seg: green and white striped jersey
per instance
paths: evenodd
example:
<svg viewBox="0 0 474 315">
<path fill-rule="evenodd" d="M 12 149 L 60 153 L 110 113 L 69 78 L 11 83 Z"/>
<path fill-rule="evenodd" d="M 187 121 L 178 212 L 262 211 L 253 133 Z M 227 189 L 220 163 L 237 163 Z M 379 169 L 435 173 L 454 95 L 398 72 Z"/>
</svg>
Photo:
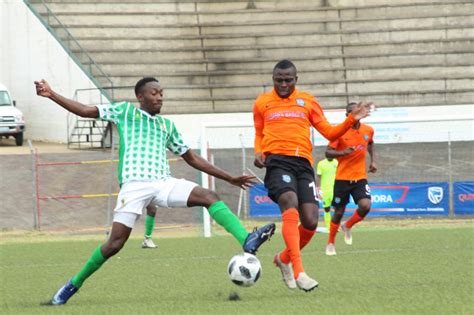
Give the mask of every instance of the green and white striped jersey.
<svg viewBox="0 0 474 315">
<path fill-rule="evenodd" d="M 153 116 L 127 102 L 121 102 L 108 105 L 103 105 L 97 106 L 100 119 L 112 122 L 116 124 L 120 138 L 118 173 L 118 177 L 120 184 L 131 181 L 153 181 L 167 178 L 171 176 L 166 153 L 166 148 L 177 155 L 181 155 L 187 152 L 189 148 L 184 142 L 174 123 L 170 120 L 157 115 Z"/>
</svg>

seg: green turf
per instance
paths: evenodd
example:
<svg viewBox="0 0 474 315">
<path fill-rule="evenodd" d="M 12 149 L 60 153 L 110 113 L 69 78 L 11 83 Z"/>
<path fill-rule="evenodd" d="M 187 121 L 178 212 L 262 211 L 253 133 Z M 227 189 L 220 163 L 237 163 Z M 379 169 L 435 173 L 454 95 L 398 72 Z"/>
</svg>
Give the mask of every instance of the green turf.
<svg viewBox="0 0 474 315">
<path fill-rule="evenodd" d="M 354 246 L 346 246 L 338 234 L 337 257 L 328 257 L 323 254 L 327 234 L 317 235 L 313 242 L 303 251 L 303 261 L 307 273 L 319 281 L 321 287 L 310 293 L 287 289 L 281 280 L 280 273 L 272 264 L 273 254 L 282 247 L 283 241 L 279 235 L 263 246 L 258 256 L 263 266 L 263 273 L 258 283 L 252 288 L 240 288 L 231 283 L 226 274 L 227 263 L 231 256 L 240 251 L 238 243 L 230 237 L 222 236 L 210 238 L 157 239 L 158 250 L 140 249 L 140 239 L 131 239 L 120 253 L 109 261 L 89 279 L 67 305 L 57 307 L 40 306 L 40 302 L 47 301 L 60 286 L 79 269 L 99 242 L 85 241 L 6 242 L 0 245 L 0 269 L 1 275 L 0 314 L 240 314 L 474 314 L 474 229 L 470 226 L 458 226 L 381 229 L 360 228 L 354 230 Z M 230 294 L 240 296 L 238 301 L 229 301 Z"/>
</svg>

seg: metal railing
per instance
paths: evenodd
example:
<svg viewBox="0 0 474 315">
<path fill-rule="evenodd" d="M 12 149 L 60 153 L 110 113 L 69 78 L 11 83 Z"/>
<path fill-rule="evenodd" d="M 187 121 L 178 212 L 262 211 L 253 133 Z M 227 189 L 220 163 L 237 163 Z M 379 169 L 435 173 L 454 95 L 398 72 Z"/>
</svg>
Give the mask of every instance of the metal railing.
<svg viewBox="0 0 474 315">
<path fill-rule="evenodd" d="M 24 2 L 31 11 L 41 22 L 46 28 L 55 38 L 74 61 L 84 72 L 106 98 L 112 103 L 113 97 L 113 83 L 110 78 L 92 58 L 87 51 L 83 48 L 66 27 L 50 9 L 44 0 L 35 0 L 34 2 L 29 0 L 23 0 Z M 94 76 L 96 75 L 102 78 L 103 82 L 101 82 Z"/>
</svg>

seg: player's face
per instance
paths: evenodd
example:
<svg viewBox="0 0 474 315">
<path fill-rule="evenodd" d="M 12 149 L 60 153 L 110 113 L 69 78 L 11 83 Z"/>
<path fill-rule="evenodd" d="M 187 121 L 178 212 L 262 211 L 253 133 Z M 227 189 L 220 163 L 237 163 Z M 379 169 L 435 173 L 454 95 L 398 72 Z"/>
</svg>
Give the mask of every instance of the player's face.
<svg viewBox="0 0 474 315">
<path fill-rule="evenodd" d="M 159 114 L 161 110 L 163 98 L 163 90 L 158 82 L 148 82 L 143 88 L 141 93 L 137 97 L 141 105 L 141 108 L 147 112 L 152 115 Z"/>
<path fill-rule="evenodd" d="M 278 95 L 282 98 L 288 98 L 292 94 L 295 89 L 295 86 L 297 81 L 296 68 L 280 69 L 276 68 L 273 73 L 273 80 L 274 88 Z"/>
</svg>

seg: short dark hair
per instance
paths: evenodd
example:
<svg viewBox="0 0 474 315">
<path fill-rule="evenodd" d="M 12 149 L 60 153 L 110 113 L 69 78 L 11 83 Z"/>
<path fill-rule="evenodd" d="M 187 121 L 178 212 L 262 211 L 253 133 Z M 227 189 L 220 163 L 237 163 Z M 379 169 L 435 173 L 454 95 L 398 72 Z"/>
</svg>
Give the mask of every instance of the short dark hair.
<svg viewBox="0 0 474 315">
<path fill-rule="evenodd" d="M 346 107 L 346 113 L 349 113 L 352 107 L 358 104 L 357 102 L 349 102 Z"/>
<path fill-rule="evenodd" d="M 144 77 L 137 82 L 135 86 L 135 95 L 137 96 L 142 92 L 143 88 L 147 83 L 152 82 L 159 82 L 156 78 L 152 77 Z"/>
<path fill-rule="evenodd" d="M 294 68 L 296 72 L 296 67 L 293 62 L 287 59 L 282 59 L 284 60 L 280 60 L 274 67 L 273 71 L 275 71 L 277 69 L 285 69 Z"/>
</svg>

